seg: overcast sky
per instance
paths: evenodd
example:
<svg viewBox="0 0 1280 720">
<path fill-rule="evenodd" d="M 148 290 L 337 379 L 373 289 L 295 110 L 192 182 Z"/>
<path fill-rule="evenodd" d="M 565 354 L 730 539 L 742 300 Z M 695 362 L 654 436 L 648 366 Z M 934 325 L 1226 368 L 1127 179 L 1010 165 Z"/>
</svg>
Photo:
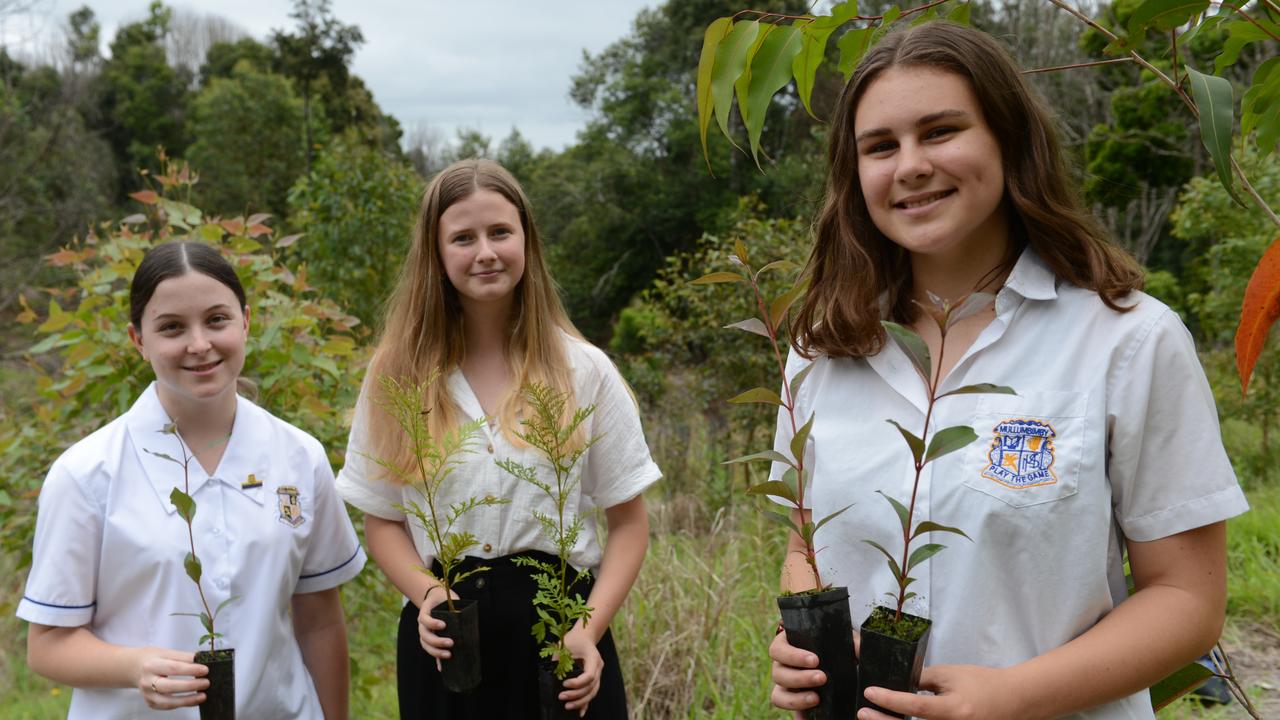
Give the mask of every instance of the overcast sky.
<svg viewBox="0 0 1280 720">
<path fill-rule="evenodd" d="M 588 117 L 567 98 L 571 78 L 578 68 L 584 48 L 593 54 L 628 33 L 640 8 L 657 6 L 659 0 L 331 0 L 333 14 L 344 23 L 358 25 L 366 40 L 354 57 L 354 71 L 365 81 L 380 106 L 399 120 L 406 132 L 424 123 L 452 140 L 457 128 L 477 128 L 498 142 L 516 126 L 535 146 L 561 149 L 571 142 Z M 28 14 L 0 13 L 0 37 L 9 49 L 25 55 L 60 42 L 67 15 L 84 4 L 90 5 L 101 23 L 104 52 L 118 25 L 146 17 L 148 0 L 0 0 L 0 12 L 19 4 L 34 6 Z M 219 0 L 215 2 L 170 1 L 166 4 L 200 13 L 221 15 L 261 41 L 275 28 L 292 28 L 290 0 Z"/>
</svg>

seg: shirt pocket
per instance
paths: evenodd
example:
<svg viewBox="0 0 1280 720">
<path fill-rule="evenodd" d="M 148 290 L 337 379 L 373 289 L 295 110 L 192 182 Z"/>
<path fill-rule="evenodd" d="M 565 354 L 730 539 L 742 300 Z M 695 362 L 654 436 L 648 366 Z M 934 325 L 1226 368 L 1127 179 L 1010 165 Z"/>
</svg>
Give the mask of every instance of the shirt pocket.
<svg viewBox="0 0 1280 720">
<path fill-rule="evenodd" d="M 1013 395 L 983 395 L 975 411 L 974 428 L 980 438 L 965 452 L 964 485 L 1016 508 L 1028 507 L 1067 498 L 1077 493 L 1086 429 L 1087 394 L 1068 391 L 1034 391 Z"/>
</svg>

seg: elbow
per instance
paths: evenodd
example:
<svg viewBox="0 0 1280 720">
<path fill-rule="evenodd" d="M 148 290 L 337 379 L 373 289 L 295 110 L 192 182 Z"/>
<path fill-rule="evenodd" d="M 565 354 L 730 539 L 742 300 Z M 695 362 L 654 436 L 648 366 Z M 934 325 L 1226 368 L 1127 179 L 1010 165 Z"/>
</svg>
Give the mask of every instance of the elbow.
<svg viewBox="0 0 1280 720">
<path fill-rule="evenodd" d="M 51 628 L 35 624 L 30 624 L 27 640 L 27 665 L 31 671 L 43 677 L 52 679 L 50 663 L 47 650 L 48 642 L 48 634 Z"/>
</svg>

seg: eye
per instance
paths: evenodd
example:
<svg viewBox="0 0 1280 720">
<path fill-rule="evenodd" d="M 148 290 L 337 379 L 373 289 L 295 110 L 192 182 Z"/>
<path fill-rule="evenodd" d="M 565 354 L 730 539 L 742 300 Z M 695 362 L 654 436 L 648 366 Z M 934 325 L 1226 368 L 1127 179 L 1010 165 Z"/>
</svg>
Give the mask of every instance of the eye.
<svg viewBox="0 0 1280 720">
<path fill-rule="evenodd" d="M 897 148 L 897 142 L 889 140 L 884 140 L 869 144 L 864 147 L 864 153 L 870 155 L 882 154 L 893 150 Z"/>
<path fill-rule="evenodd" d="M 506 227 L 499 227 L 494 229 L 491 233 L 493 237 L 498 238 L 505 237 L 511 235 L 512 233 L 511 229 Z"/>
<path fill-rule="evenodd" d="M 461 233 L 456 235 L 452 238 L 451 242 L 457 244 L 464 244 L 471 241 L 472 237 L 469 233 Z"/>
<path fill-rule="evenodd" d="M 165 334 L 174 334 L 182 329 L 179 323 L 171 321 L 163 322 L 158 329 L 159 332 Z"/>
<path fill-rule="evenodd" d="M 222 313 L 212 315 L 208 320 L 209 325 L 219 326 L 224 325 L 230 321 L 230 316 Z"/>
<path fill-rule="evenodd" d="M 957 128 L 949 126 L 941 126 L 930 129 L 925 135 L 926 139 L 934 139 L 944 137 L 957 132 Z"/>
</svg>

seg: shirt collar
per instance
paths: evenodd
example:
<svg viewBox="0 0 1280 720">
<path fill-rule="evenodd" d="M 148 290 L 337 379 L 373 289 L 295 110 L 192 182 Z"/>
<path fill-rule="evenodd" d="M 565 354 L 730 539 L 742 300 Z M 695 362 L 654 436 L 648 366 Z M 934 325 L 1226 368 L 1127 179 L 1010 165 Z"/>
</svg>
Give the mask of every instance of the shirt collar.
<svg viewBox="0 0 1280 720">
<path fill-rule="evenodd" d="M 209 482 L 220 481 L 243 494 L 258 504 L 262 504 L 263 486 L 250 480 L 262 481 L 269 466 L 265 440 L 270 436 L 257 407 L 243 398 L 237 397 L 237 411 L 231 435 L 214 476 L 210 476 L 193 457 L 188 465 L 189 495 L 194 496 Z M 165 433 L 165 428 L 173 422 L 160 403 L 154 381 L 142 394 L 130 409 L 126 423 L 136 456 L 166 513 L 174 514 L 176 509 L 170 500 L 171 490 L 182 485 L 183 478 L 182 458 L 183 452 L 177 435 Z"/>
<path fill-rule="evenodd" d="M 1027 246 L 1021 254 L 1003 287 L 1029 300 L 1051 300 L 1057 297 L 1057 280 L 1055 274 L 1032 247 Z"/>
</svg>

